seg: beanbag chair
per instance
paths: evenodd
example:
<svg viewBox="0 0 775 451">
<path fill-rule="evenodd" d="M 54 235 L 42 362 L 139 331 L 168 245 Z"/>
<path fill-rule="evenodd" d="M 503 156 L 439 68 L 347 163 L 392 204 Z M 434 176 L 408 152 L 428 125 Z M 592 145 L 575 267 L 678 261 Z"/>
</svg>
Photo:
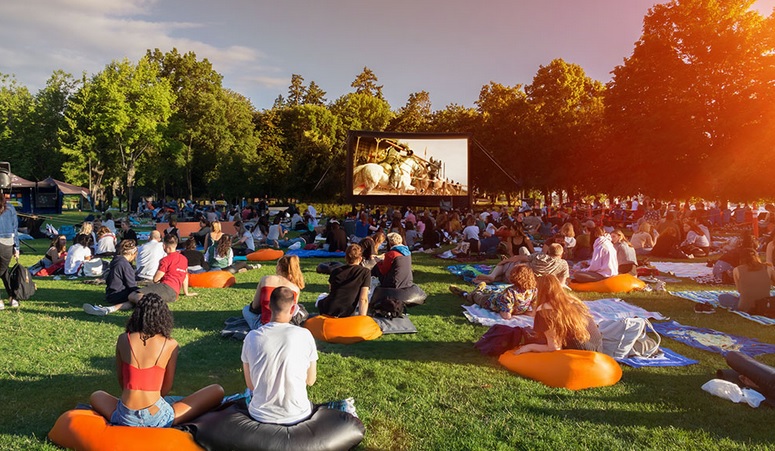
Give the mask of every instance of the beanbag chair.
<svg viewBox="0 0 775 451">
<path fill-rule="evenodd" d="M 405 288 L 385 288 L 381 286 L 376 287 L 369 303 L 377 304 L 384 299 L 392 298 L 403 302 L 406 307 L 410 307 L 423 304 L 427 297 L 427 293 L 418 286 L 414 284 Z"/>
<path fill-rule="evenodd" d="M 201 273 L 189 274 L 189 286 L 200 288 L 224 288 L 232 286 L 237 282 L 235 278 L 229 271 L 210 271 Z"/>
<path fill-rule="evenodd" d="M 366 429 L 359 419 L 345 412 L 321 407 L 317 408 L 309 419 L 291 426 L 259 423 L 250 417 L 244 399 L 200 416 L 194 422 L 183 424 L 182 428 L 191 432 L 198 443 L 209 450 L 257 451 L 262 450 L 310 450 L 314 451 L 335 450 L 345 450 L 353 448 L 362 441 Z"/>
<path fill-rule="evenodd" d="M 104 417 L 93 410 L 78 409 L 65 412 L 58 419 L 48 435 L 49 440 L 62 447 L 84 451 L 99 451 L 103 450 L 124 451 L 132 451 L 151 447 L 155 450 L 164 451 L 202 451 L 201 447 L 195 442 L 191 434 L 177 429 L 169 428 L 146 428 L 110 425 Z"/>
<path fill-rule="evenodd" d="M 246 257 L 248 261 L 264 261 L 277 260 L 283 256 L 284 252 L 278 249 L 261 249 L 253 252 L 247 255 Z"/>
<path fill-rule="evenodd" d="M 629 274 L 620 274 L 599 281 L 583 283 L 579 283 L 571 281 L 567 284 L 572 290 L 582 292 L 609 292 L 613 293 L 622 292 L 629 292 L 644 289 L 646 285 L 643 281 Z"/>
<path fill-rule="evenodd" d="M 345 264 L 341 262 L 332 261 L 328 262 L 321 263 L 316 267 L 316 272 L 322 274 L 330 274 L 336 268 Z"/>
<path fill-rule="evenodd" d="M 622 371 L 618 363 L 611 357 L 604 354 L 591 351 L 575 350 L 564 350 L 549 352 L 532 352 L 516 355 L 511 350 L 502 354 L 499 358 L 499 363 L 511 371 L 521 376 L 535 380 L 551 387 L 575 390 L 613 385 L 621 379 Z"/>
<path fill-rule="evenodd" d="M 304 327 L 310 331 L 315 339 L 332 343 L 350 344 L 378 338 L 383 334 L 378 324 L 370 316 L 354 316 L 339 318 L 323 315 L 319 315 L 308 319 L 304 323 Z"/>
<path fill-rule="evenodd" d="M 736 351 L 729 351 L 725 357 L 727 362 L 730 367 L 739 374 L 745 376 L 758 386 L 757 390 L 770 399 L 775 400 L 775 368 L 769 366 L 763 363 L 757 361 L 751 357 Z"/>
</svg>

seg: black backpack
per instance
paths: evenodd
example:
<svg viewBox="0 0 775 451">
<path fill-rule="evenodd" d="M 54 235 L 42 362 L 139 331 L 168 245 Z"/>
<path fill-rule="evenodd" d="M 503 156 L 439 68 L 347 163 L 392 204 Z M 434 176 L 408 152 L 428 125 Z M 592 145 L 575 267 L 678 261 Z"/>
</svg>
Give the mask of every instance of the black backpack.
<svg viewBox="0 0 775 451">
<path fill-rule="evenodd" d="M 391 319 L 394 318 L 402 318 L 405 310 L 405 306 L 403 302 L 391 297 L 387 297 L 379 299 L 370 306 L 373 316 L 383 317 Z"/>
<path fill-rule="evenodd" d="M 31 298 L 36 292 L 36 286 L 28 269 L 19 263 L 17 258 L 16 265 L 10 269 L 10 287 L 13 297 L 18 300 L 26 300 Z"/>
</svg>

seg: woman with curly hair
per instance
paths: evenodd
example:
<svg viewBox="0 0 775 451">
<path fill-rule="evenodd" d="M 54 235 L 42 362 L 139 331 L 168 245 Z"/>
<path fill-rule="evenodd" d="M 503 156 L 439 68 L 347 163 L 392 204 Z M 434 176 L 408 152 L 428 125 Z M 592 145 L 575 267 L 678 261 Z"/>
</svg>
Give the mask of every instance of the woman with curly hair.
<svg viewBox="0 0 775 451">
<path fill-rule="evenodd" d="M 289 288 L 294 292 L 294 302 L 298 305 L 298 299 L 301 291 L 305 286 L 303 274 L 300 268 L 298 256 L 291 256 L 285 255 L 278 260 L 276 268 L 276 274 L 262 277 L 258 285 L 252 302 L 243 309 L 243 316 L 250 326 L 251 329 L 256 329 L 267 323 L 271 320 L 271 311 L 269 307 L 269 302 L 272 291 L 276 288 L 282 286 Z M 294 314 L 298 309 L 298 307 L 294 307 Z"/>
<path fill-rule="evenodd" d="M 527 340 L 525 344 L 513 351 L 516 355 L 528 352 L 546 352 L 564 349 L 574 349 L 598 351 L 602 348 L 602 337 L 586 305 L 578 298 L 565 291 L 557 278 L 553 275 L 546 275 L 539 278 L 537 282 L 537 296 L 535 302 L 533 336 Z"/>
<path fill-rule="evenodd" d="M 203 413 L 219 405 L 223 399 L 224 391 L 220 385 L 214 384 L 206 387 L 171 405 L 165 397 L 172 388 L 179 348 L 178 343 L 171 336 L 173 325 L 172 315 L 164 301 L 156 294 L 150 293 L 140 299 L 126 326 L 125 333 L 119 336 L 116 346 L 116 361 L 118 382 L 122 389 L 121 397 L 117 398 L 104 391 L 95 391 L 90 398 L 91 407 L 115 425 L 142 427 L 167 427 L 194 419 Z"/>
<path fill-rule="evenodd" d="M 533 270 L 526 265 L 516 265 L 508 275 L 509 282 L 513 284 L 501 292 L 489 292 L 484 281 L 471 293 L 465 292 L 455 285 L 449 287 L 450 291 L 485 309 L 498 313 L 502 318 L 507 320 L 516 315 L 527 314 L 536 296 L 536 280 Z"/>
</svg>

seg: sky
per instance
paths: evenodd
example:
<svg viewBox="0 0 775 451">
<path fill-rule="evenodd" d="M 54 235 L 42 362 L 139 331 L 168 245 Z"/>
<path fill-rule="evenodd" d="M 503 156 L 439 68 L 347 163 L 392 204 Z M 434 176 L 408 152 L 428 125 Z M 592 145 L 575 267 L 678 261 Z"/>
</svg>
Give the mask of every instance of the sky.
<svg viewBox="0 0 775 451">
<path fill-rule="evenodd" d="M 279 94 L 286 95 L 292 74 L 300 74 L 306 82 L 315 81 L 327 94 L 329 102 L 353 90 L 350 85 L 365 66 L 373 70 L 393 110 L 403 106 L 412 92 L 429 91 L 434 111 L 453 103 L 472 107 L 482 87 L 492 81 L 506 85 L 529 84 L 539 67 L 558 57 L 581 66 L 590 77 L 607 83 L 611 70 L 629 56 L 641 34 L 643 18 L 655 0 L 405 0 L 216 0 L 1 0 L 0 5 L 0 73 L 12 75 L 35 94 L 57 68 L 78 76 L 98 73 L 113 60 L 138 60 L 149 49 L 194 51 L 199 59 L 207 58 L 224 78 L 224 86 L 248 97 L 257 109 L 270 108 Z M 766 15 L 773 11 L 775 0 L 758 0 L 754 7 Z"/>
</svg>

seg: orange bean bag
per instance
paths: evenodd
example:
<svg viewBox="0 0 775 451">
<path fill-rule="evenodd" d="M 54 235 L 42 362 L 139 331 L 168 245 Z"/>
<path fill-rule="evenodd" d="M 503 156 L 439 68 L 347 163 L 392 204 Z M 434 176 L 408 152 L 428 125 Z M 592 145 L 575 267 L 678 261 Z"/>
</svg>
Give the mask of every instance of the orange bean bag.
<svg viewBox="0 0 775 451">
<path fill-rule="evenodd" d="M 598 352 L 578 350 L 561 350 L 550 352 L 532 352 L 516 355 L 511 351 L 504 352 L 499 358 L 498 362 L 509 370 L 527 378 L 533 379 L 551 387 L 576 390 L 614 385 L 622 378 L 622 371 L 619 365 L 612 357 Z"/>
<path fill-rule="evenodd" d="M 200 288 L 225 288 L 234 285 L 236 282 L 234 275 L 227 271 L 212 271 L 193 274 L 189 274 L 189 286 Z"/>
<path fill-rule="evenodd" d="M 333 343 L 350 344 L 378 338 L 382 335 L 382 330 L 372 317 L 368 316 L 354 316 L 338 318 L 324 315 L 319 315 L 311 318 L 304 322 L 304 327 L 308 329 L 316 339 Z"/>
<path fill-rule="evenodd" d="M 283 256 L 284 252 L 278 249 L 261 249 L 253 252 L 247 255 L 246 258 L 249 261 L 262 261 L 277 260 Z"/>
<path fill-rule="evenodd" d="M 194 440 L 192 435 L 177 429 L 169 428 L 147 428 L 110 425 L 103 416 L 92 410 L 81 410 L 69 410 L 60 416 L 47 436 L 50 440 L 61 447 L 83 451 L 99 451 L 103 450 L 122 451 L 133 451 L 139 449 L 152 449 L 160 451 L 199 451 L 203 450 Z"/>
<path fill-rule="evenodd" d="M 613 293 L 620 292 L 629 292 L 645 288 L 646 284 L 639 279 L 629 274 L 621 274 L 598 281 L 581 283 L 571 281 L 567 284 L 572 290 L 582 292 L 609 292 Z"/>
</svg>

